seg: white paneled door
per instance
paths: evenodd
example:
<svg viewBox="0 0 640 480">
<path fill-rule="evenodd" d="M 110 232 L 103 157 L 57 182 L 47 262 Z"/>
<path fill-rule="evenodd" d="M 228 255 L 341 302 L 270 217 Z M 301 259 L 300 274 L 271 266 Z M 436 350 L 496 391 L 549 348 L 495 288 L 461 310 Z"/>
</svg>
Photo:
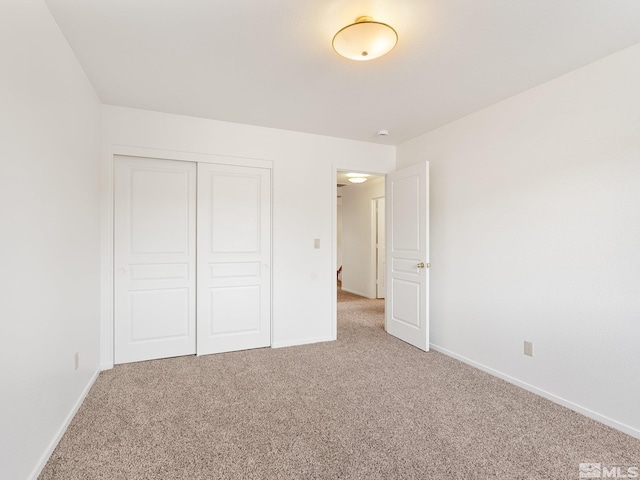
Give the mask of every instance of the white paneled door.
<svg viewBox="0 0 640 480">
<path fill-rule="evenodd" d="M 387 289 L 385 322 L 387 332 L 425 351 L 429 350 L 428 295 L 428 253 L 428 214 L 429 210 L 428 199 L 428 163 L 425 162 L 387 174 L 385 194 L 386 200 L 386 213 Z"/>
<path fill-rule="evenodd" d="M 270 206 L 271 190 L 270 170 L 261 168 L 199 163 L 198 168 L 198 264 L 197 355 L 270 346 L 271 339 L 270 312 L 271 258 L 270 231 L 271 219 Z"/>
<path fill-rule="evenodd" d="M 196 353 L 196 163 L 129 157 L 116 157 L 115 163 L 114 260 L 115 364 Z"/>
</svg>

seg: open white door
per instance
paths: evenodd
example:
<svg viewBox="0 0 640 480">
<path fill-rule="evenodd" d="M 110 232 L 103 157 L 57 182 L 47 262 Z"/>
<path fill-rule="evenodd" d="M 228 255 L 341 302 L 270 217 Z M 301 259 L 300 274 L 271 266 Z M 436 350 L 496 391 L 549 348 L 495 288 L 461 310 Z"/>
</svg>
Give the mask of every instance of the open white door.
<svg viewBox="0 0 640 480">
<path fill-rule="evenodd" d="M 196 277 L 195 272 L 196 250 L 196 163 L 132 157 L 117 157 L 115 163 L 115 211 L 114 236 L 115 364 L 193 354 L 196 348 Z"/>
<path fill-rule="evenodd" d="M 197 355 L 271 346 L 271 275 L 270 271 L 271 245 L 271 195 L 270 170 L 263 168 L 199 163 L 198 168 L 198 229 L 197 236 L 198 274 L 197 297 Z"/>
<path fill-rule="evenodd" d="M 387 285 L 385 324 L 387 332 L 412 345 L 426 351 L 429 351 L 428 293 L 428 253 L 428 197 L 428 161 L 387 174 L 386 179 L 386 217 Z"/>
</svg>

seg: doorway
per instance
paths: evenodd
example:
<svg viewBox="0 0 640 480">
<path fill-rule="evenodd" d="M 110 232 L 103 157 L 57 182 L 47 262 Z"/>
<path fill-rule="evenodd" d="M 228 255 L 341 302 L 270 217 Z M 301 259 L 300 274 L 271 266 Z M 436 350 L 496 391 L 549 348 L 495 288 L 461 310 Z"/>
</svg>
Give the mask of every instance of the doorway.
<svg viewBox="0 0 640 480">
<path fill-rule="evenodd" d="M 385 256 L 385 225 L 384 221 L 385 211 L 385 177 L 380 175 L 349 171 L 337 171 L 336 178 L 337 191 L 336 208 L 336 240 L 337 304 L 347 298 L 379 299 L 384 309 L 385 286 L 384 282 Z M 366 304 L 357 302 L 352 305 Z"/>
<path fill-rule="evenodd" d="M 425 351 L 429 349 L 429 239 L 429 162 L 423 162 L 389 172 L 381 183 L 384 189 L 380 196 L 372 195 L 370 200 L 385 197 L 385 262 L 384 266 L 385 288 L 384 309 L 385 313 L 384 328 L 386 332 Z M 345 215 L 348 204 L 344 188 L 347 183 L 339 179 L 348 179 L 350 174 L 336 170 L 338 181 L 336 191 L 340 193 L 342 211 L 334 218 L 341 217 L 342 249 L 340 256 L 342 260 L 342 290 L 352 290 L 347 283 L 349 273 L 347 267 L 351 254 L 347 250 L 346 245 L 349 235 L 345 229 L 353 224 L 362 224 L 361 216 L 355 215 L 351 217 Z M 338 308 L 334 297 L 335 313 L 335 338 L 337 338 Z M 351 293 L 374 299 L 374 294 L 355 291 Z M 351 175 L 369 177 L 372 175 L 351 173 Z M 370 291 L 376 292 L 374 280 Z M 361 184 L 366 183 L 367 179 L 356 182 Z M 371 274 L 372 268 L 369 273 L 370 278 L 376 278 Z"/>
</svg>

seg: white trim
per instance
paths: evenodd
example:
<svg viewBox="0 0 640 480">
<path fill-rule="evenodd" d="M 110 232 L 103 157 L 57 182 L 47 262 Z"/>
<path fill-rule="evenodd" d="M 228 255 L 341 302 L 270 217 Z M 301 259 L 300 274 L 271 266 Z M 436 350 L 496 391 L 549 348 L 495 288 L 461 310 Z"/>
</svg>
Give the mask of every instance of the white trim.
<svg viewBox="0 0 640 480">
<path fill-rule="evenodd" d="M 115 144 L 105 145 L 103 152 L 104 157 L 103 172 L 105 176 L 103 186 L 108 204 L 102 213 L 106 215 L 106 222 L 101 224 L 105 230 L 101 234 L 101 265 L 100 274 L 101 286 L 100 345 L 100 370 L 112 369 L 114 365 L 114 281 L 113 277 L 114 245 L 114 170 L 115 156 L 129 156 L 201 163 L 213 163 L 226 165 L 245 166 L 269 169 L 271 180 L 271 235 L 273 235 L 273 161 L 271 160 L 202 153 L 177 151 Z M 272 310 L 271 319 L 271 341 L 273 341 L 273 246 L 270 253 L 271 270 L 272 296 L 271 306 Z"/>
<path fill-rule="evenodd" d="M 337 266 L 337 194 L 337 167 L 332 163 L 332 170 L 333 174 L 332 179 L 332 210 L 331 214 L 332 218 L 332 239 L 331 243 L 332 247 L 331 264 L 332 291 L 331 298 L 331 333 L 332 339 L 337 339 Z"/>
<path fill-rule="evenodd" d="M 593 411 L 587 408 L 529 384 L 496 370 L 457 354 L 451 351 L 430 343 L 430 347 L 434 350 L 494 376 L 526 390 L 585 416 L 636 438 L 640 440 L 640 430 L 634 428 Z"/>
<path fill-rule="evenodd" d="M 370 294 L 369 298 L 377 298 L 377 242 L 376 237 L 377 233 L 376 202 L 378 197 L 374 198 L 370 198 L 370 260 L 369 269 L 370 273 L 369 284 Z"/>
<path fill-rule="evenodd" d="M 270 203 L 269 207 L 270 219 L 269 230 L 270 240 L 269 263 L 269 274 L 270 296 L 270 309 L 269 313 L 270 317 L 270 345 L 273 349 L 275 334 L 274 330 L 275 326 L 274 317 L 274 298 L 273 291 L 274 293 L 273 260 L 273 251 L 274 213 L 274 179 L 275 175 L 273 162 L 269 160 L 269 173 Z"/>
<path fill-rule="evenodd" d="M 289 340 L 284 342 L 279 343 L 275 343 L 270 346 L 273 348 L 281 348 L 298 346 L 311 344 L 316 343 L 328 342 L 335 341 L 337 337 L 320 337 L 300 339 Z"/>
<path fill-rule="evenodd" d="M 186 161 L 202 163 L 228 164 L 238 166 L 247 166 L 272 169 L 273 161 L 269 160 L 234 156 L 178 151 L 150 148 L 121 145 L 114 145 L 111 145 L 111 155 L 118 155 L 160 159 Z"/>
<path fill-rule="evenodd" d="M 379 244 L 378 240 L 379 234 L 378 220 L 379 216 L 379 200 L 385 200 L 386 194 L 386 180 L 385 182 L 384 188 L 385 190 L 385 195 L 372 198 L 371 201 L 372 215 L 371 234 L 371 272 L 373 273 L 372 278 L 372 288 L 373 296 L 372 298 L 384 300 L 386 296 L 386 290 L 385 293 L 385 297 L 378 297 L 378 266 L 379 268 L 378 261 L 379 259 L 378 254 Z M 386 222 L 386 210 L 383 214 Z M 385 245 L 386 243 L 386 237 L 385 239 Z M 385 276 L 386 274 L 386 268 L 385 270 Z"/>
<path fill-rule="evenodd" d="M 58 444 L 67 430 L 71 422 L 97 379 L 100 372 L 99 370 L 94 373 L 85 387 L 69 413 L 56 433 L 30 475 L 28 480 L 36 480 L 41 473 Z"/>
<path fill-rule="evenodd" d="M 353 294 L 364 298 L 371 299 L 376 299 L 376 297 L 372 297 L 365 293 L 359 292 L 354 290 L 342 288 L 342 291 L 345 292 Z"/>
</svg>

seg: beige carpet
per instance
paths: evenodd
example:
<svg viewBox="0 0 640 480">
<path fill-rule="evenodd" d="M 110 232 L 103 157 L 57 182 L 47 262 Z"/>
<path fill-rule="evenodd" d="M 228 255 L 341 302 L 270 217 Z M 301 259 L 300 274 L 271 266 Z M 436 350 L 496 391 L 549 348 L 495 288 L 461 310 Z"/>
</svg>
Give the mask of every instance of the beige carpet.
<svg viewBox="0 0 640 480">
<path fill-rule="evenodd" d="M 311 479 L 577 479 L 580 462 L 603 462 L 640 465 L 640 441 L 618 432 L 436 352 L 424 353 L 383 333 L 383 303 L 341 293 L 339 305 L 339 339 L 335 342 L 279 349 L 265 349 L 200 357 L 185 357 L 123 365 L 102 373 L 41 475 L 39 480 Z"/>
</svg>

